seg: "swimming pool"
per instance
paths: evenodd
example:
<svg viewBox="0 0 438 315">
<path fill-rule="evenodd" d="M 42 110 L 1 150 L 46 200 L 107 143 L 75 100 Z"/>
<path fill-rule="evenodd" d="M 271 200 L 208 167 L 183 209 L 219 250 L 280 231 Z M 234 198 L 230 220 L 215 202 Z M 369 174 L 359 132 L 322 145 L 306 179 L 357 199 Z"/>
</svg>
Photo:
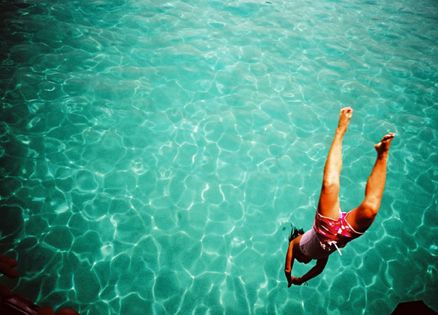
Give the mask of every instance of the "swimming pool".
<svg viewBox="0 0 438 315">
<path fill-rule="evenodd" d="M 1 250 L 18 258 L 23 276 L 16 282 L 1 280 L 40 304 L 72 306 L 87 314 L 389 314 L 400 301 L 421 299 L 437 311 L 437 278 L 438 84 L 438 7 L 434 1 L 190 1 L 116 1 L 31 1 L 10 3 L 2 0 L 1 121 Z M 284 255 L 291 223 L 306 229 L 312 225 L 326 155 L 341 105 L 351 105 L 356 111 L 345 139 L 341 194 L 343 211 L 356 206 L 362 199 L 364 186 L 375 157 L 373 146 L 388 130 L 398 132 L 391 151 L 387 184 L 381 211 L 370 231 L 344 248 L 343 256 L 333 254 L 324 273 L 306 286 L 287 288 L 283 273 Z"/>
</svg>

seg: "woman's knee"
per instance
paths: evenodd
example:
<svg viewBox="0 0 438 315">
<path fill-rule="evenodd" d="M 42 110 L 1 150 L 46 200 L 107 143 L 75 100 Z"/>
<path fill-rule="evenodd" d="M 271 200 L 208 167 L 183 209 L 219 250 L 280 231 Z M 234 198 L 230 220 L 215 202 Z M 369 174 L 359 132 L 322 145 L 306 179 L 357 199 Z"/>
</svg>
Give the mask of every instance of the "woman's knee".
<svg viewBox="0 0 438 315">
<path fill-rule="evenodd" d="M 360 209 L 361 207 L 361 215 L 366 218 L 369 219 L 374 219 L 374 218 L 377 214 L 379 210 L 380 204 L 379 202 L 371 200 L 366 200 L 361 204 Z"/>
<path fill-rule="evenodd" d="M 322 189 L 322 190 L 330 192 L 334 192 L 339 191 L 340 188 L 340 184 L 339 180 L 332 180 L 327 179 L 323 180 Z"/>
</svg>

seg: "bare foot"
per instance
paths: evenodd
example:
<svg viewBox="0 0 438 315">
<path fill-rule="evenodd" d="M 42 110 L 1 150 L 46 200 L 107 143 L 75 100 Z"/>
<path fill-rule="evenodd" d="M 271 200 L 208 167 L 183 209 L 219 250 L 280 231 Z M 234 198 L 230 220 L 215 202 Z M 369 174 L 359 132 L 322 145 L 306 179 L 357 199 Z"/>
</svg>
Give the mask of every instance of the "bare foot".
<svg viewBox="0 0 438 315">
<path fill-rule="evenodd" d="M 5 256 L 0 256 L 0 273 L 4 274 L 7 276 L 11 278 L 15 278 L 19 276 L 19 275 L 16 269 L 15 269 L 17 265 L 17 261 L 15 259 Z"/>
<path fill-rule="evenodd" d="M 350 107 L 345 107 L 341 109 L 340 114 L 338 125 L 338 130 L 342 132 L 343 133 L 345 133 L 347 129 L 351 119 L 353 113 L 353 109 Z"/>
<path fill-rule="evenodd" d="M 80 314 L 73 309 L 69 308 L 63 308 L 59 310 L 58 310 L 55 315 L 78 315 Z"/>
<path fill-rule="evenodd" d="M 383 155 L 389 151 L 390 145 L 392 141 L 395 136 L 395 133 L 389 133 L 385 135 L 379 143 L 375 144 L 375 148 L 378 154 L 379 155 Z"/>
<path fill-rule="evenodd" d="M 4 263 L 10 266 L 11 267 L 16 267 L 17 265 L 17 261 L 14 259 L 10 257 L 4 255 L 0 255 L 0 263 Z"/>
</svg>

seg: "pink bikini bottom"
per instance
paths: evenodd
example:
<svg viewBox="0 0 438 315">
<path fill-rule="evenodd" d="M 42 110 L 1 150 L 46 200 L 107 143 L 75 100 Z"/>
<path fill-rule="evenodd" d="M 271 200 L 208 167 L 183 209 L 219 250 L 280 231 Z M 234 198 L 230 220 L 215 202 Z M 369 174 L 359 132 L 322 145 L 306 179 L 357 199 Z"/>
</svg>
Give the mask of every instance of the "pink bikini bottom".
<svg viewBox="0 0 438 315">
<path fill-rule="evenodd" d="M 338 220 L 323 216 L 317 212 L 313 228 L 305 233 L 303 235 L 300 241 L 300 250 L 307 256 L 314 259 L 318 259 L 326 257 L 336 250 L 342 255 L 339 249 L 345 246 L 350 241 L 364 234 L 353 229 L 346 220 L 347 213 L 341 211 Z"/>
</svg>

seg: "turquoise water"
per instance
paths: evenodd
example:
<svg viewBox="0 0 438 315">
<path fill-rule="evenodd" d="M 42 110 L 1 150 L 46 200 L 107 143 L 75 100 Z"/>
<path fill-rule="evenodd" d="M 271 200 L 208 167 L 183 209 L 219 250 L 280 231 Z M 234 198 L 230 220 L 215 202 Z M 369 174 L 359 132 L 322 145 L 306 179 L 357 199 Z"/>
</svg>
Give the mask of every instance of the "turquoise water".
<svg viewBox="0 0 438 315">
<path fill-rule="evenodd" d="M 0 280 L 40 304 L 75 307 L 83 314 L 387 314 L 401 301 L 421 299 L 438 311 L 437 259 L 438 107 L 438 6 L 436 1 L 189 1 L 43 1 L 1 2 L 1 113 L 0 132 L 1 214 L 1 252 L 17 258 L 22 276 L 18 281 Z M 356 110 L 344 142 L 341 205 L 345 212 L 359 203 L 375 157 L 373 146 L 388 130 L 398 132 L 390 156 L 387 184 L 381 210 L 371 230 L 344 248 L 342 256 L 333 253 L 324 273 L 306 286 L 287 288 L 283 273 L 284 256 L 291 222 L 306 229 L 311 227 L 320 188 L 323 165 L 342 104 L 351 105 Z M 294 272 L 300 274 L 307 268 L 296 265 Z"/>
</svg>

